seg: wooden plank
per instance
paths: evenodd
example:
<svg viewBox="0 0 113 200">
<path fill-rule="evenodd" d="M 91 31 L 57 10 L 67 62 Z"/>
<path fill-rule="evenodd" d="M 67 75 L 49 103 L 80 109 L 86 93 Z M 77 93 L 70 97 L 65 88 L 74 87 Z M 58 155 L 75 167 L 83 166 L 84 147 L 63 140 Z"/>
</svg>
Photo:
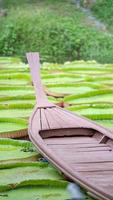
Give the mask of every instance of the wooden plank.
<svg viewBox="0 0 113 200">
<path fill-rule="evenodd" d="M 62 145 L 62 147 L 59 147 L 59 145 L 53 145 L 49 146 L 51 149 L 56 151 L 57 152 L 61 152 L 59 151 L 63 152 L 67 153 L 65 152 L 70 152 L 71 154 L 72 151 L 81 152 L 90 152 L 97 151 L 95 152 L 100 151 L 110 151 L 112 150 L 108 147 L 91 147 L 93 148 L 89 147 L 90 148 L 86 147 L 83 148 L 79 147 L 75 147 L 77 146 L 73 147 L 73 146 L 67 147 L 67 145 Z"/>
<path fill-rule="evenodd" d="M 74 153 L 76 152 L 71 151 L 71 154 L 70 152 L 68 153 L 58 152 L 60 153 L 56 152 L 57 154 L 58 155 L 64 159 L 62 160 L 66 160 L 65 161 L 72 164 L 73 163 L 88 163 L 92 162 L 90 163 L 94 162 L 92 163 L 97 162 L 113 162 L 113 153 L 106 151 L 103 153 L 99 151 L 100 152 L 80 152 Z"/>
<path fill-rule="evenodd" d="M 97 141 L 93 138 L 89 137 L 84 137 L 80 136 L 82 137 L 57 137 L 44 139 L 45 143 L 48 144 L 59 144 L 57 145 L 62 144 L 77 144 L 77 143 L 81 144 L 85 144 L 90 143 L 90 144 L 99 142 Z"/>
<path fill-rule="evenodd" d="M 59 109 L 58 108 L 54 108 L 53 110 L 52 108 L 54 116 L 57 116 L 60 122 L 60 124 L 62 124 L 61 128 L 62 127 L 67 128 L 71 127 L 71 124 L 73 128 L 73 124 L 69 118 L 70 117 L 65 116 L 64 118 L 64 114 L 63 116 L 61 111 L 59 114 Z M 71 123 L 70 124 L 70 122 L 71 122 Z"/>
<path fill-rule="evenodd" d="M 98 185 L 98 187 L 100 187 L 104 186 L 105 189 L 108 185 L 111 186 L 112 186 L 112 191 L 113 189 L 113 178 L 112 174 L 108 175 L 103 174 L 105 175 L 101 176 L 97 175 L 93 176 L 88 176 L 90 177 L 84 176 L 85 177 L 87 181 L 91 182 L 96 185 Z"/>
<path fill-rule="evenodd" d="M 106 144 L 109 145 L 112 149 L 113 151 L 113 140 L 109 139 Z"/>
<path fill-rule="evenodd" d="M 40 67 L 39 62 L 39 55 L 36 53 L 29 53 L 28 56 L 29 63 L 31 67 L 31 72 L 36 93 L 37 104 L 38 108 L 35 109 L 35 114 L 32 115 L 29 126 L 29 132 L 31 139 L 35 144 L 42 154 L 49 160 L 60 170 L 71 179 L 79 184 L 92 193 L 100 199 L 109 200 L 113 200 L 113 152 L 111 151 L 111 147 L 113 150 L 113 140 L 112 131 L 108 130 L 103 127 L 96 125 L 96 123 L 74 114 L 70 112 L 57 107 L 53 104 L 49 103 L 43 89 L 39 72 Z M 95 137 L 82 136 L 78 136 L 72 137 L 72 132 L 70 131 L 67 133 L 68 137 L 60 137 L 61 132 L 58 131 L 65 127 L 70 128 L 70 126 L 74 128 L 79 128 L 80 128 L 78 135 L 83 135 L 87 132 Z M 46 139 L 41 138 L 42 135 L 46 138 L 46 131 L 41 135 L 39 131 L 42 129 L 46 129 L 49 128 L 48 137 L 53 137 Z M 98 146 L 99 141 L 102 142 L 106 142 L 107 146 Z M 39 110 L 44 108 L 44 114 Z M 110 137 L 111 139 L 106 140 L 106 136 Z M 53 129 L 57 129 L 58 132 L 53 131 Z M 100 130 L 101 133 L 99 133 L 95 130 Z M 62 136 L 66 133 L 62 131 Z M 92 166 L 93 171 L 90 170 Z M 55 137 L 59 134 L 59 137 Z M 66 146 L 70 144 L 70 147 Z M 73 145 L 76 145 L 75 149 Z M 76 134 L 78 130 L 76 129 Z M 110 151 L 108 150 L 110 146 Z M 63 148 L 60 146 L 63 145 Z M 51 146 L 47 146 L 47 144 Z M 51 152 L 51 148 L 53 148 Z M 71 137 L 68 136 L 71 135 Z"/>
<path fill-rule="evenodd" d="M 82 163 L 78 164 L 77 163 L 75 164 L 71 164 L 71 167 L 76 171 L 82 172 L 89 171 L 87 172 L 100 171 L 98 172 L 103 171 L 113 170 L 113 162 L 103 162 L 95 163 L 97 162 L 93 163 L 84 163 L 80 164 Z"/>
<path fill-rule="evenodd" d="M 62 149 L 63 148 L 67 148 L 65 149 L 70 148 L 82 148 L 80 149 L 85 148 L 94 148 L 95 147 L 96 148 L 101 147 L 105 147 L 111 149 L 109 150 L 113 150 L 107 145 L 102 143 L 102 144 L 95 143 L 91 143 L 83 144 L 85 143 L 79 144 L 80 143 L 73 144 L 75 143 L 71 144 L 59 144 L 59 146 L 54 144 L 48 144 L 49 147 L 58 148 Z"/>
<path fill-rule="evenodd" d="M 50 148 L 56 152 L 57 152 L 61 153 L 59 152 L 64 153 L 70 153 L 70 155 L 72 151 L 76 151 L 75 155 L 76 157 L 76 153 L 85 152 L 96 152 L 96 153 L 100 152 L 105 153 L 106 151 L 110 151 L 108 147 L 108 149 L 105 147 L 101 148 L 96 148 L 98 149 L 94 148 L 90 149 L 91 148 L 87 149 L 89 148 L 83 148 L 85 149 L 81 148 L 80 149 L 78 148 L 77 148 L 73 149 L 75 148 L 67 149 L 58 149 Z"/>
<path fill-rule="evenodd" d="M 96 179 L 99 179 L 97 178 L 102 179 L 105 177 L 107 178 L 111 177 L 112 179 L 112 183 L 113 181 L 113 176 L 112 178 L 113 174 L 113 170 L 107 170 L 103 171 L 99 170 L 101 171 L 96 171 L 90 172 L 92 171 L 88 172 L 90 171 L 80 172 L 80 174 L 88 178 L 92 178 L 92 177 Z"/>
<path fill-rule="evenodd" d="M 58 121 L 55 117 L 54 115 L 53 117 L 52 110 L 53 109 L 46 108 L 45 110 L 45 114 L 49 124 L 50 129 L 57 129 L 60 128 L 58 129 L 62 128 Z"/>
<path fill-rule="evenodd" d="M 106 143 L 109 138 L 107 136 L 103 135 L 99 142 L 100 143 Z"/>
<path fill-rule="evenodd" d="M 99 186 L 102 187 L 104 192 L 109 195 L 113 196 L 113 184 L 112 184 L 109 182 L 106 186 L 102 185 Z M 113 200 L 113 197 L 110 199 Z"/>
<path fill-rule="evenodd" d="M 34 120 L 32 122 L 32 127 L 31 127 L 33 130 L 33 134 L 34 136 L 37 135 L 39 130 L 41 130 L 41 126 L 40 113 L 40 109 L 37 109 L 37 111 L 34 116 Z"/>
<path fill-rule="evenodd" d="M 65 112 L 65 111 L 58 108 L 53 109 L 55 110 L 58 115 L 59 113 L 59 116 L 62 122 L 65 126 L 66 127 L 82 127 L 82 123 L 80 123 L 80 120 L 78 123 L 78 119 L 74 114 L 72 118 L 69 117 L 71 116 L 66 113 L 68 112 Z"/>
<path fill-rule="evenodd" d="M 76 126 L 76 123 L 78 127 L 82 127 L 80 126 L 85 127 L 91 127 L 90 124 L 90 123 L 88 120 L 86 124 L 86 120 L 79 116 L 66 110 L 61 109 L 63 108 L 58 108 L 57 113 L 59 110 L 60 115 L 61 113 L 63 117 L 69 117 L 69 121 L 70 119 L 75 125 L 73 126 Z"/>
<path fill-rule="evenodd" d="M 42 130 L 47 129 L 49 129 L 49 125 L 47 119 L 45 115 L 45 109 L 42 108 L 41 111 L 41 120 L 42 126 Z"/>
<path fill-rule="evenodd" d="M 93 137 L 99 141 L 100 141 L 103 136 L 103 134 L 98 132 L 99 131 L 96 131 Z"/>
<path fill-rule="evenodd" d="M 70 148 L 76 149 L 74 148 L 79 149 L 77 148 L 81 149 L 88 148 L 92 150 L 92 148 L 103 148 L 101 147 L 106 148 L 111 151 L 113 150 L 107 145 L 102 143 L 103 144 L 89 143 L 86 144 L 82 143 L 83 144 L 76 143 L 78 144 L 72 143 L 74 144 L 58 144 L 60 145 L 54 144 L 48 144 L 48 145 L 50 148 L 59 149 L 57 148 L 62 149 L 72 149 Z"/>
</svg>

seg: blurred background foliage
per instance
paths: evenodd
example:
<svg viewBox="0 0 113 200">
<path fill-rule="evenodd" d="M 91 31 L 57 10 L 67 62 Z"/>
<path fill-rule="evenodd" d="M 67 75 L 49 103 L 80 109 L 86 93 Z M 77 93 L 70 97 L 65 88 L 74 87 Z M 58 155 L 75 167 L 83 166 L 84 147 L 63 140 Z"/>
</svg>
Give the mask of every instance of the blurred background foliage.
<svg viewBox="0 0 113 200">
<path fill-rule="evenodd" d="M 111 23 L 113 19 L 112 14 L 112 7 L 110 9 L 110 1 L 100 0 L 95 1 L 95 3 L 90 6 L 90 10 L 92 10 L 93 14 L 104 21 L 107 25 L 108 30 L 101 30 L 101 28 L 98 29 L 94 24 L 88 21 L 88 13 L 83 11 L 77 7 L 76 1 L 68 0 L 59 1 L 55 0 L 22 0 L 18 1 L 12 0 L 2 0 L 1 3 L 1 10 L 5 9 L 5 14 L 0 16 L 0 25 L 1 29 L 0 34 L 0 56 L 13 56 L 17 55 L 23 57 L 27 51 L 39 51 L 41 55 L 42 61 L 55 62 L 59 63 L 67 61 L 76 60 L 95 60 L 102 63 L 113 63 L 113 37 L 112 32 Z M 108 18 L 110 14 L 110 23 Z M 111 12 L 109 14 L 109 7 Z"/>
</svg>

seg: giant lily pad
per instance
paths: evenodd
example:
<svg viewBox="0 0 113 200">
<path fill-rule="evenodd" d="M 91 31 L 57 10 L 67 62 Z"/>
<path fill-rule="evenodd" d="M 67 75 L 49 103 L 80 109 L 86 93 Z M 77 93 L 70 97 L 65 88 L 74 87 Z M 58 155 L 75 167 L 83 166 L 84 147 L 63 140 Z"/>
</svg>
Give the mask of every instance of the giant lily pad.
<svg viewBox="0 0 113 200">
<path fill-rule="evenodd" d="M 32 111 L 34 104 L 31 104 L 27 102 L 26 103 L 20 104 L 21 103 L 17 104 L 19 103 L 15 104 L 0 104 L 0 113 L 3 119 L 4 118 L 7 116 L 7 118 L 13 117 L 14 118 L 21 118 L 19 117 L 24 118 L 28 118 L 30 115 Z"/>
<path fill-rule="evenodd" d="M 12 73 L 7 72 L 9 73 L 0 74 L 0 79 L 25 79 L 30 80 L 30 74 L 26 72 L 22 73 L 24 72 L 20 73 L 22 72 L 19 73 L 19 69 L 16 73 L 16 71 Z M 16 68 L 16 70 L 17 70 L 17 69 Z"/>
<path fill-rule="evenodd" d="M 72 74 L 60 73 L 53 73 L 55 74 L 50 74 L 42 75 L 42 82 L 45 84 L 52 84 L 50 83 L 55 84 L 61 84 L 69 82 L 67 83 L 73 83 L 77 82 L 82 81 L 84 80 L 84 76 Z"/>
<path fill-rule="evenodd" d="M 21 187 L 11 190 L 0 193 L 0 200 L 12 200 L 17 199 L 15 200 L 20 200 L 20 196 L 21 198 L 21 200 L 26 200 L 24 199 L 31 200 L 59 200 L 57 199 L 61 200 L 65 200 L 70 199 L 71 195 L 69 193 L 67 189 L 67 183 L 62 183 L 61 181 L 57 181 L 55 182 L 51 181 L 51 185 L 50 183 L 47 185 L 43 185 L 43 187 L 39 186 L 36 181 L 31 181 L 33 182 L 35 186 L 27 186 Z M 56 182 L 57 186 L 55 184 Z"/>
<path fill-rule="evenodd" d="M 22 95 L 24 94 L 20 95 L 14 96 L 11 95 L 5 96 L 0 96 L 0 103 L 3 104 L 3 103 L 6 104 L 10 104 L 11 103 L 12 104 L 19 103 L 23 104 L 26 103 L 30 104 L 28 103 L 36 102 L 35 99 L 35 95 L 31 94 Z"/>
<path fill-rule="evenodd" d="M 90 114 L 93 115 L 93 114 L 96 115 L 104 115 L 113 114 L 113 106 L 112 102 L 111 104 L 104 104 L 100 103 L 102 104 L 87 104 L 83 105 L 83 104 L 81 105 L 71 106 L 70 105 L 69 110 L 74 111 L 82 115 L 86 116 L 90 116 Z"/>
<path fill-rule="evenodd" d="M 106 66 L 107 65 L 103 65 L 95 63 L 90 63 L 86 62 L 82 61 L 84 62 L 79 63 L 81 62 L 76 62 L 66 63 L 62 66 L 61 66 L 59 70 L 62 70 L 62 72 L 71 72 L 77 74 L 92 74 L 90 75 L 95 74 L 95 75 L 98 74 L 96 75 L 103 74 L 109 73 L 113 70 L 111 68 Z"/>
<path fill-rule="evenodd" d="M 84 94 L 91 91 L 96 90 L 100 88 L 100 85 L 98 84 L 94 84 L 83 82 L 79 83 L 71 83 L 59 84 L 61 83 L 55 84 L 48 84 L 46 85 L 48 89 L 48 93 L 51 93 L 49 94 L 54 96 L 56 95 L 59 96 L 65 96 L 71 94 Z"/>
<path fill-rule="evenodd" d="M 39 185 L 43 185 L 48 183 L 52 181 L 51 180 L 55 181 L 58 180 L 63 180 L 63 178 L 54 168 L 50 166 L 45 163 L 40 163 L 36 162 L 34 163 L 23 163 L 11 164 L 2 166 L 2 168 L 0 171 L 0 189 L 5 188 L 3 187 L 8 187 L 10 188 L 13 184 L 13 187 L 21 184 L 22 182 L 22 186 L 27 181 L 31 182 L 29 181 L 37 180 L 37 183 L 39 180 Z"/>
<path fill-rule="evenodd" d="M 112 74 L 109 74 L 109 76 L 95 77 L 96 76 L 92 77 L 92 81 L 94 81 L 98 83 L 99 81 L 101 84 L 106 83 L 113 83 L 113 78 Z"/>
<path fill-rule="evenodd" d="M 11 118 L 3 117 L 5 118 L 0 118 L 0 137 L 3 138 L 14 138 L 23 137 L 27 136 L 27 120 L 19 118 Z"/>
<path fill-rule="evenodd" d="M 19 80 L 21 79 L 8 79 L 2 78 L 4 79 L 0 79 L 0 85 L 5 85 L 3 86 L 7 85 L 5 86 L 9 85 L 13 86 L 16 85 L 14 86 L 23 85 L 25 86 L 26 85 L 30 85 L 32 83 L 28 80 L 24 79 Z"/>
<path fill-rule="evenodd" d="M 21 62 L 21 59 L 18 57 L 0 57 L 0 64 L 11 64 L 16 63 L 17 64 Z"/>
<path fill-rule="evenodd" d="M 107 102 L 105 103 L 109 102 L 113 103 L 113 90 L 105 89 L 107 90 L 98 90 L 90 92 L 84 93 L 86 94 L 71 95 L 64 98 L 64 101 L 69 104 L 79 104 L 92 103 L 96 103 L 100 102 L 103 103 Z"/>
<path fill-rule="evenodd" d="M 32 86 L 14 86 L 16 87 L 12 86 L 0 86 L 0 97 L 5 96 L 11 96 L 9 95 L 14 96 L 23 95 L 21 94 L 25 95 L 29 95 L 28 94 L 34 95 L 35 94 L 33 89 Z"/>
<path fill-rule="evenodd" d="M 31 143 L 31 142 L 22 140 L 24 141 L 9 139 L 0 139 L 0 166 L 1 164 L 10 163 L 16 163 L 21 161 L 22 162 L 37 160 L 39 156 L 39 155 L 36 151 L 34 147 Z"/>
</svg>

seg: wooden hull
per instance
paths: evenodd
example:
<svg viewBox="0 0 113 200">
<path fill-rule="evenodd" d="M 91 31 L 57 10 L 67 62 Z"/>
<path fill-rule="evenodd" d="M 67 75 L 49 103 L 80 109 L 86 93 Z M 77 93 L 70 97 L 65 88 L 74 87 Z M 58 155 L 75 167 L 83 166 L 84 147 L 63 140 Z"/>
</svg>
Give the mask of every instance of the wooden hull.
<svg viewBox="0 0 113 200">
<path fill-rule="evenodd" d="M 75 115 L 56 106 L 52 108 L 40 108 L 36 107 L 30 119 L 29 128 L 29 134 L 30 138 L 42 155 L 61 171 L 65 174 L 65 176 L 74 181 L 87 190 L 89 194 L 93 196 L 97 199 L 106 200 L 113 200 L 113 132 L 85 118 Z"/>
<path fill-rule="evenodd" d="M 49 102 L 43 90 L 41 82 L 40 74 L 39 53 L 28 53 L 27 57 L 30 67 L 36 94 L 37 104 L 32 115 L 30 119 L 29 128 L 29 135 L 32 141 L 43 156 L 47 159 L 70 179 L 74 181 L 84 188 L 92 195 L 98 199 L 105 200 L 113 200 L 113 132 L 99 125 L 94 122 L 69 112 Z"/>
</svg>

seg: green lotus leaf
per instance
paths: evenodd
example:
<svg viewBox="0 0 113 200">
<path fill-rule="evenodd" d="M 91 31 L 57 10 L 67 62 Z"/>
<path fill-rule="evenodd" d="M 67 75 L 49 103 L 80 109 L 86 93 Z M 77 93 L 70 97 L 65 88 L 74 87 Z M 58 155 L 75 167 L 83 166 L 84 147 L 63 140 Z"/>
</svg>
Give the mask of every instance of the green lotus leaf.
<svg viewBox="0 0 113 200">
<path fill-rule="evenodd" d="M 110 107 L 111 106 L 107 107 L 102 107 L 102 105 L 99 107 L 94 106 L 96 107 L 94 107 L 89 105 L 89 107 L 87 106 L 88 107 L 83 106 L 85 107 L 80 107 L 78 106 L 76 110 L 76 106 L 70 107 L 70 110 L 77 112 L 82 115 L 88 115 L 86 116 L 90 115 L 89 116 L 94 114 L 95 115 L 106 115 L 113 114 L 113 107 L 112 106 Z"/>
<path fill-rule="evenodd" d="M 25 85 L 23 86 L 27 85 L 31 85 L 31 82 L 30 81 L 25 79 L 26 80 L 22 79 L 21 80 L 19 79 L 7 79 L 3 78 L 5 79 L 0 79 L 0 85 L 3 85 L 7 87 L 7 85 L 15 86 L 14 85 L 16 86 L 21 85 Z"/>
<path fill-rule="evenodd" d="M 28 94 L 33 95 L 35 95 L 35 93 L 32 87 L 30 86 L 14 86 L 16 87 L 12 86 L 7 87 L 9 86 L 2 87 L 4 86 L 1 86 L 0 89 L 0 97 L 5 96 L 11 96 L 26 95 L 30 95 Z"/>
<path fill-rule="evenodd" d="M 30 100 L 33 101 L 31 100 L 35 100 L 35 95 L 31 94 L 24 94 L 26 95 L 22 94 L 20 95 L 15 96 L 11 95 L 6 95 L 8 96 L 4 95 L 6 96 L 0 96 L 0 101 L 3 105 L 3 102 L 6 103 L 10 101 L 13 103 L 16 101 L 19 102 L 20 101 L 22 101 L 26 100 L 24 101 L 28 100 L 26 101 Z"/>
<path fill-rule="evenodd" d="M 48 91 L 53 92 L 49 94 L 55 93 L 67 95 L 72 94 L 84 94 L 95 90 L 100 89 L 100 85 L 96 84 L 94 84 L 82 82 L 83 83 L 68 83 L 60 84 L 62 83 L 52 84 L 46 84 L 46 85 L 48 89 Z"/>
<path fill-rule="evenodd" d="M 15 70 L 15 73 L 17 69 L 20 70 L 25 71 L 29 70 L 29 69 L 28 65 L 25 64 L 21 62 L 20 63 L 16 64 L 18 63 L 7 63 L 3 64 L 5 63 L 0 63 L 0 69 L 3 70 L 7 70 L 7 72 L 10 72 L 10 70 Z"/>
<path fill-rule="evenodd" d="M 45 163 L 40 163 L 36 162 L 34 163 L 20 163 L 12 164 L 7 166 L 7 164 L 3 166 L 2 167 L 0 171 L 0 189 L 1 189 L 5 186 L 14 185 L 26 185 L 26 181 L 35 180 L 39 181 L 39 185 L 40 184 L 44 184 L 44 180 L 45 181 L 49 183 L 49 180 L 55 180 L 53 181 L 59 180 L 63 180 L 63 178 L 54 168 L 49 165 L 48 165 Z M 41 182 L 42 180 L 42 183 Z M 25 184 L 24 183 L 25 181 Z"/>
<path fill-rule="evenodd" d="M 6 163 L 9 164 L 7 163 L 12 163 L 23 162 L 37 160 L 40 155 L 36 151 L 34 147 L 31 142 L 22 140 L 23 141 L 18 140 L 8 139 L 1 139 L 0 137 L 0 166 Z"/>
<path fill-rule="evenodd" d="M 12 104 L 12 107 L 10 103 L 7 107 L 7 104 L 6 103 L 3 107 L 3 105 L 1 106 L 0 104 L 0 113 L 3 119 L 4 118 L 7 116 L 7 118 L 13 117 L 14 118 L 21 118 L 19 117 L 24 118 L 28 118 L 32 112 L 33 106 L 35 105 L 31 104 L 26 104 L 28 103 L 24 104 L 26 103 L 22 104 L 17 104 L 15 107 L 15 104 Z"/>
<path fill-rule="evenodd" d="M 0 64 L 7 64 L 12 63 L 10 64 L 15 63 L 17 64 L 21 62 L 21 59 L 18 57 L 0 57 Z"/>
<path fill-rule="evenodd" d="M 73 71 L 73 73 L 75 72 L 77 74 L 92 74 L 90 75 L 94 74 L 96 75 L 101 74 L 99 75 L 104 74 L 107 72 L 107 73 L 112 72 L 113 72 L 113 71 L 112 67 L 108 67 L 108 66 L 96 63 L 90 63 L 84 62 L 82 63 L 72 62 L 70 63 L 64 64 L 61 68 L 63 72 L 67 72 L 65 71 L 69 72 Z"/>
<path fill-rule="evenodd" d="M 0 200 L 12 200 L 17 199 L 15 200 L 20 200 L 20 198 L 21 196 L 21 200 L 26 200 L 24 199 L 31 200 L 54 200 L 58 199 L 61 200 L 65 200 L 70 199 L 70 195 L 67 190 L 67 185 L 61 184 L 60 184 L 59 188 L 58 186 L 54 186 L 53 181 L 51 181 L 51 184 L 47 185 L 43 185 L 43 187 L 39 186 L 38 184 L 34 186 L 26 186 L 17 188 L 12 190 L 6 191 L 0 193 Z M 56 181 L 57 185 L 61 181 Z"/>
<path fill-rule="evenodd" d="M 0 79 L 7 79 L 12 80 L 10 79 L 15 79 L 24 80 L 22 79 L 27 80 L 31 80 L 30 74 L 26 72 L 22 73 L 24 72 L 20 73 L 19 72 L 17 73 L 10 73 L 4 74 L 0 74 Z M 17 70 L 17 69 L 16 68 L 16 70 Z"/>
<path fill-rule="evenodd" d="M 69 73 L 71 74 L 61 73 L 52 73 L 54 74 L 50 74 L 42 75 L 42 82 L 45 84 L 56 84 L 60 83 L 61 84 L 69 82 L 67 83 L 73 83 L 77 82 L 82 81 L 84 80 L 84 76 L 77 75 L 73 74 Z"/>
<path fill-rule="evenodd" d="M 86 94 L 71 95 L 64 98 L 64 101 L 70 104 L 79 104 L 92 103 L 96 103 L 100 102 L 102 103 L 109 102 L 113 103 L 113 90 L 106 89 L 104 90 L 98 90 L 85 93 Z"/>
<path fill-rule="evenodd" d="M 0 118 L 0 137 L 18 137 L 19 134 L 22 138 L 23 135 L 23 137 L 27 135 L 27 127 L 28 123 L 27 120 L 19 118 L 13 118 L 9 117 L 11 118 L 3 117 L 5 118 Z"/>
</svg>

